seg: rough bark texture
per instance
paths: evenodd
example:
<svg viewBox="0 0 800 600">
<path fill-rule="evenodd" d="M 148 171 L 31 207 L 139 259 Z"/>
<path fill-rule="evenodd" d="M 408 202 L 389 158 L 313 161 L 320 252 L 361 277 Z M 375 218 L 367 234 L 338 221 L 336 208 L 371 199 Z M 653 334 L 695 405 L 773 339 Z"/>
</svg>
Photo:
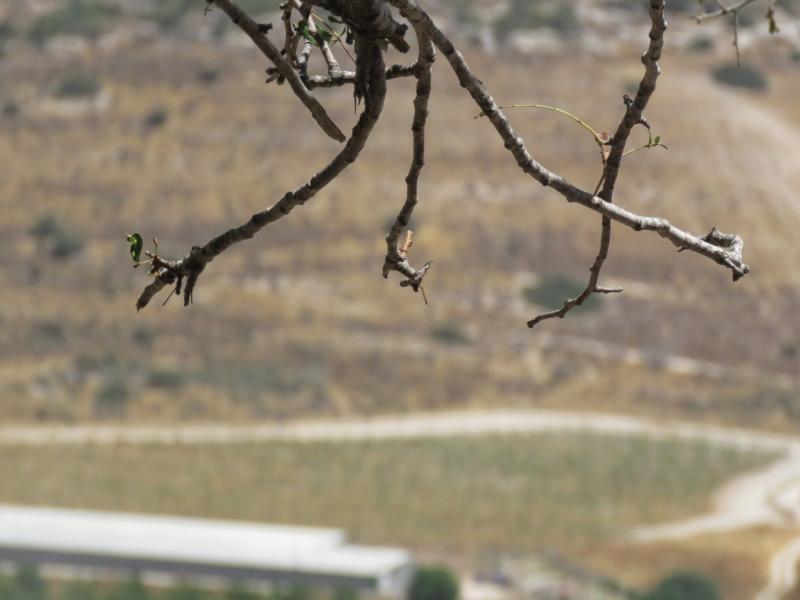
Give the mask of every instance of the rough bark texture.
<svg viewBox="0 0 800 600">
<path fill-rule="evenodd" d="M 394 270 L 404 277 L 399 285 L 418 291 L 431 263 L 415 269 L 407 259 L 413 237 L 407 226 L 419 199 L 419 180 L 425 160 L 425 138 L 435 47 L 442 53 L 462 86 L 486 115 L 520 168 L 538 182 L 560 193 L 566 201 L 580 205 L 602 216 L 600 245 L 586 289 L 576 298 L 566 299 L 563 308 L 536 317 L 527 323 L 531 327 L 546 319 L 564 316 L 592 294 L 618 292 L 622 290 L 598 286 L 599 277 L 609 251 L 612 222 L 640 231 L 653 231 L 682 250 L 694 251 L 729 269 L 736 281 L 750 271 L 742 259 L 743 240 L 735 234 L 724 234 L 715 229 L 703 237 L 679 229 L 663 218 L 638 215 L 614 203 L 614 195 L 629 135 L 638 124 L 649 128 L 644 112 L 656 87 L 665 32 L 664 0 L 649 0 L 651 25 L 649 46 L 641 59 L 646 68 L 634 99 L 624 98 L 625 112 L 613 137 L 602 142 L 607 147 L 601 181 L 593 192 L 582 190 L 536 161 L 488 90 L 470 69 L 462 54 L 415 0 L 291 0 L 284 9 L 285 57 L 267 37 L 269 27 L 252 21 L 232 0 L 213 0 L 253 41 L 275 67 L 268 70 L 288 82 L 298 98 L 305 105 L 328 136 L 344 141 L 344 137 L 309 90 L 316 87 L 330 87 L 353 84 L 356 100 L 364 99 L 364 109 L 348 141 L 331 162 L 302 186 L 285 194 L 283 198 L 239 227 L 232 228 L 202 246 L 195 246 L 187 256 L 174 262 L 148 252 L 153 278 L 136 303 L 140 310 L 165 286 L 175 284 L 174 292 L 183 292 L 185 305 L 189 303 L 200 274 L 208 263 L 235 243 L 249 239 L 267 225 L 279 219 L 307 201 L 357 159 L 381 113 L 386 95 L 386 80 L 413 75 L 417 81 L 412 128 L 412 161 L 406 180 L 405 202 L 386 237 L 387 249 L 382 272 L 386 278 Z M 343 21 L 353 35 L 356 66 L 354 73 L 341 71 L 328 46 L 317 36 L 317 44 L 328 68 L 328 76 L 306 76 L 312 43 L 306 44 L 300 56 L 295 56 L 298 35 L 292 30 L 293 9 L 307 20 L 315 8 L 326 9 Z M 395 19 L 392 6 L 412 25 L 420 55 L 413 64 L 384 67 L 383 48 L 389 44 L 404 52 L 410 49 L 405 37 L 408 27 Z M 406 230 L 406 242 L 397 244 Z"/>
</svg>

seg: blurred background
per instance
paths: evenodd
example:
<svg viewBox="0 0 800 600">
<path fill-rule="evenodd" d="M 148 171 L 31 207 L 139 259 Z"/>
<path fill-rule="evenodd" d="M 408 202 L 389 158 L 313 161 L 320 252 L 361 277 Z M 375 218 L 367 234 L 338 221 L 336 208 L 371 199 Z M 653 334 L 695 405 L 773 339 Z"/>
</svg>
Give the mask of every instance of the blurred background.
<svg viewBox="0 0 800 600">
<path fill-rule="evenodd" d="M 412 260 L 434 260 L 425 284 L 429 302 L 381 277 L 386 233 L 405 197 L 404 180 L 411 154 L 412 79 L 391 81 L 385 111 L 361 159 L 307 205 L 221 256 L 205 269 L 189 309 L 164 294 L 139 314 L 133 305 L 148 276 L 132 267 L 125 236 L 134 231 L 159 239 L 161 254 L 175 258 L 275 202 L 328 162 L 339 146 L 321 133 L 286 86 L 264 85 L 266 59 L 218 9 L 205 14 L 203 0 L 4 0 L 0 8 L 0 503 L 12 511 L 0 523 L 0 599 L 112 598 L 345 598 L 405 595 L 409 579 L 415 600 L 451 600 L 452 578 L 460 580 L 461 598 L 753 598 L 789 598 L 797 577 L 797 431 L 800 424 L 800 197 L 800 1 L 780 0 L 775 11 L 780 32 L 770 36 L 764 3 L 756 2 L 740 13 L 741 63 L 737 68 L 730 18 L 696 25 L 697 2 L 671 1 L 663 74 L 646 116 L 667 147 L 638 152 L 625 160 L 615 201 L 701 235 L 714 227 L 743 235 L 751 275 L 733 285 L 727 271 L 652 234 L 617 229 L 602 283 L 626 288 L 622 295 L 592 299 L 566 318 L 527 329 L 525 321 L 583 287 L 599 236 L 599 217 L 531 181 L 519 169 L 440 56 L 435 66 L 428 145 Z M 211 519 L 312 527 L 336 531 L 369 555 L 385 545 L 398 549 L 403 582 L 390 589 L 303 579 L 258 588 L 245 576 L 210 585 L 189 576 L 143 584 L 134 568 L 107 578 L 84 567 L 48 574 L 17 546 L 50 529 L 34 518 L 28 531 L 13 511 L 25 506 L 158 515 Z M 458 44 L 500 104 L 539 103 L 568 109 L 600 131 L 613 132 L 623 113 L 622 95 L 636 90 L 649 26 L 645 2 L 637 0 L 429 0 L 423 3 Z M 516 108 L 509 116 L 536 159 L 586 189 L 593 189 L 601 170 L 596 145 L 586 131 L 554 112 Z M 351 88 L 314 92 L 343 131 L 355 123 Z M 277 28 L 272 41 L 283 44 L 277 0 L 240 0 L 242 9 Z M 688 520 L 716 510 L 727 516 L 717 525 Z M 670 522 L 690 523 L 682 529 L 654 529 Z M 648 142 L 640 127 L 630 144 Z M 336 47 L 343 68 L 353 63 Z M 390 51 L 388 63 L 409 59 Z"/>
</svg>

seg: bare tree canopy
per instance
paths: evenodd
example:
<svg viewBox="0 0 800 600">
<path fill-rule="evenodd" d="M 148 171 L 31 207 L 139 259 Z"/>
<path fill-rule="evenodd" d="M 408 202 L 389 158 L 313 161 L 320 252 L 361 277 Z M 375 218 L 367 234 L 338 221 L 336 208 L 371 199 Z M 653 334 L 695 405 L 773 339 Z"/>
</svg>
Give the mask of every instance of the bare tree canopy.
<svg viewBox="0 0 800 600">
<path fill-rule="evenodd" d="M 651 128 L 644 113 L 656 88 L 667 26 L 664 0 L 649 0 L 649 44 L 641 59 L 645 68 L 634 97 L 623 96 L 624 113 L 613 135 L 593 133 L 601 152 L 602 172 L 595 190 L 583 190 L 539 163 L 513 128 L 511 122 L 450 39 L 416 0 L 288 0 L 283 6 L 284 45 L 281 49 L 270 40 L 271 25 L 254 21 L 232 0 L 208 0 L 208 7 L 216 6 L 247 34 L 273 65 L 266 70 L 270 81 L 286 82 L 326 135 L 345 144 L 328 165 L 265 210 L 253 215 L 246 223 L 225 232 L 177 260 L 164 259 L 156 250 L 145 252 L 153 279 L 137 299 L 137 309 L 143 309 L 164 287 L 173 286 L 172 293 L 183 294 L 184 305 L 190 304 L 198 279 L 208 263 L 236 243 L 252 238 L 264 227 L 288 215 L 294 208 L 307 202 L 358 159 L 382 113 L 389 79 L 413 76 L 416 80 L 412 134 L 413 159 L 406 179 L 406 199 L 386 237 L 387 248 L 383 268 L 384 278 L 397 271 L 402 279 L 399 285 L 423 292 L 423 280 L 431 268 L 431 261 L 414 267 L 408 256 L 414 239 L 408 225 L 419 199 L 418 183 L 425 161 L 426 128 L 432 84 L 432 67 L 437 49 L 442 54 L 461 84 L 496 131 L 520 168 L 542 185 L 559 193 L 568 202 L 578 204 L 600 215 L 600 245 L 585 288 L 577 297 L 566 299 L 561 309 L 537 315 L 528 321 L 529 328 L 546 319 L 562 317 L 594 294 L 618 293 L 623 290 L 600 285 L 601 272 L 609 252 L 614 222 L 637 231 L 653 231 L 683 251 L 693 251 L 729 269 L 735 282 L 751 270 L 743 260 L 743 239 L 735 234 L 724 233 L 715 228 L 705 235 L 692 234 L 662 218 L 634 214 L 615 201 L 615 188 L 625 155 L 633 151 L 627 147 L 629 138 L 635 127 Z M 353 85 L 356 104 L 363 107 L 349 138 L 345 137 L 313 93 L 314 88 Z M 345 35 L 353 42 L 355 72 L 341 69 L 330 47 Z M 389 45 L 404 53 L 412 49 L 406 38 L 413 31 L 418 55 L 412 64 L 386 66 L 384 56 Z M 308 75 L 308 64 L 316 49 L 327 65 L 327 75 Z M 718 12 L 701 15 L 698 19 L 734 14 L 748 1 L 730 7 L 720 4 Z M 327 11 L 330 22 L 343 24 L 344 32 L 336 33 L 314 11 Z M 644 148 L 661 145 L 659 137 L 652 137 Z M 393 9 L 404 19 L 400 22 Z"/>
</svg>

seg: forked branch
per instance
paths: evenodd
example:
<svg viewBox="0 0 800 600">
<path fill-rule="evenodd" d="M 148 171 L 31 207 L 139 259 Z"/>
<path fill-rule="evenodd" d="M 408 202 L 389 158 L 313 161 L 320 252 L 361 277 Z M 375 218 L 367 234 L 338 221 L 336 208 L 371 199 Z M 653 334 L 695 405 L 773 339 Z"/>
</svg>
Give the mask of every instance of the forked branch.
<svg viewBox="0 0 800 600">
<path fill-rule="evenodd" d="M 487 116 L 521 169 L 540 183 L 557 191 L 569 202 L 579 204 L 604 216 L 637 231 L 653 231 L 668 239 L 680 249 L 692 251 L 707 257 L 730 269 L 735 281 L 749 272 L 749 266 L 742 261 L 741 240 L 738 236 L 729 236 L 738 241 L 719 245 L 708 241 L 703 237 L 689 233 L 674 226 L 665 219 L 638 215 L 616 205 L 600 196 L 580 189 L 561 176 L 550 171 L 533 158 L 503 112 L 483 84 L 470 69 L 461 53 L 414 0 L 390 0 L 392 4 L 405 13 L 412 23 L 426 33 L 442 53 L 455 73 L 461 85 L 467 90 L 482 112 Z M 664 0 L 650 0 L 651 15 L 663 15 Z"/>
<path fill-rule="evenodd" d="M 731 270 L 734 281 L 750 272 L 742 257 L 743 241 L 739 236 L 714 230 L 704 236 L 689 233 L 661 218 L 638 215 L 614 203 L 614 193 L 623 157 L 635 150 L 626 151 L 627 140 L 637 124 L 650 128 L 643 114 L 656 85 L 666 23 L 664 19 L 664 0 L 649 0 L 651 24 L 650 44 L 642 59 L 646 70 L 634 99 L 625 97 L 625 113 L 612 138 L 594 133 L 603 158 L 603 173 L 597 188 L 591 192 L 580 189 L 561 176 L 550 171 L 534 159 L 500 107 L 467 64 L 462 55 L 415 0 L 291 0 L 284 14 L 286 34 L 285 56 L 267 39 L 268 26 L 258 24 L 242 12 L 233 0 L 212 0 L 248 35 L 274 65 L 274 73 L 287 82 L 329 136 L 345 139 L 309 89 L 353 84 L 355 96 L 365 100 L 364 109 L 342 151 L 320 172 L 269 208 L 252 216 L 248 222 L 224 233 L 202 246 L 195 246 L 186 257 L 172 262 L 153 253 L 149 254 L 155 278 L 136 302 L 141 310 L 163 287 L 174 284 L 176 292 L 183 285 L 184 304 L 190 303 L 196 282 L 206 265 L 232 245 L 250 238 L 268 224 L 278 220 L 311 198 L 358 158 L 383 108 L 387 79 L 414 75 L 417 81 L 412 128 L 413 155 L 406 181 L 406 200 L 386 237 L 387 249 L 383 269 L 384 277 L 397 270 L 404 278 L 400 285 L 419 290 L 431 263 L 415 269 L 408 260 L 413 239 L 408 225 L 419 200 L 419 179 L 425 159 L 425 136 L 435 47 L 443 54 L 462 85 L 494 127 L 520 168 L 536 181 L 559 192 L 568 202 L 578 204 L 602 216 L 599 252 L 591 268 L 588 286 L 578 297 L 566 300 L 562 308 L 531 319 L 530 326 L 549 318 L 562 317 L 594 293 L 615 293 L 622 290 L 599 286 L 600 274 L 609 252 L 612 222 L 639 231 L 654 231 L 678 247 L 704 256 Z M 310 46 L 305 48 L 302 62 L 295 55 L 297 34 L 291 21 L 294 8 L 310 22 L 314 16 L 311 7 L 324 8 L 340 19 L 354 37 L 356 71 L 342 72 L 330 50 L 313 31 L 327 66 L 327 76 L 306 76 L 305 68 L 310 57 Z M 382 47 L 385 42 L 404 52 L 410 48 L 404 38 L 406 26 L 395 21 L 389 6 L 394 5 L 412 25 L 418 41 L 419 57 L 414 64 L 385 68 Z M 647 148 L 659 145 L 659 137 L 651 138 Z M 405 243 L 398 244 L 405 230 Z"/>
<path fill-rule="evenodd" d="M 388 278 L 390 271 L 396 271 L 406 278 L 400 285 L 409 288 L 416 292 L 421 289 L 422 280 L 430 268 L 430 261 L 417 270 L 410 264 L 408 256 L 412 241 L 411 231 L 403 248 L 398 247 L 398 241 L 402 232 L 408 228 L 411 217 L 418 201 L 419 178 L 425 162 L 425 139 L 429 100 L 431 92 L 431 70 L 435 57 L 435 52 L 431 39 L 422 31 L 415 27 L 419 46 L 419 55 L 416 65 L 415 74 L 417 81 L 412 127 L 413 149 L 411 165 L 406 180 L 406 200 L 386 237 L 387 249 L 383 269 L 383 278 Z"/>
</svg>

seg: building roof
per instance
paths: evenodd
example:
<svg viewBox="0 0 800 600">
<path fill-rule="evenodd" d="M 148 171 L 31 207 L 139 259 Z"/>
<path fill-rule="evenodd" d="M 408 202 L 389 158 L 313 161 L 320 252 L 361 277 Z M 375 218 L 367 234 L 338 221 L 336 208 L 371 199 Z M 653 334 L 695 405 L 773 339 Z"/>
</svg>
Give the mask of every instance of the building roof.
<svg viewBox="0 0 800 600">
<path fill-rule="evenodd" d="M 182 562 L 303 573 L 322 573 L 358 577 L 379 577 L 410 564 L 411 558 L 408 552 L 398 549 L 347 545 L 342 530 L 240 522 L 44 508 L 35 508 L 0 505 L 0 548 L 43 551 L 69 554 Z"/>
</svg>

